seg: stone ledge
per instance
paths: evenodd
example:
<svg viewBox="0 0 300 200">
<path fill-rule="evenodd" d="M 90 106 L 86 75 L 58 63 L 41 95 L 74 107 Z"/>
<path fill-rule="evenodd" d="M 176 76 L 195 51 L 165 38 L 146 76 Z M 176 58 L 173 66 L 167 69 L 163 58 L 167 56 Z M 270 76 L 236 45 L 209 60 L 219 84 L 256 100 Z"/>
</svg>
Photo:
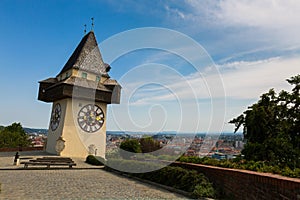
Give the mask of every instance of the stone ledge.
<svg viewBox="0 0 300 200">
<path fill-rule="evenodd" d="M 193 166 L 213 169 L 227 171 L 233 172 L 237 172 L 247 174 L 255 175 L 272 178 L 278 179 L 295 182 L 300 184 L 300 179 L 298 178 L 293 178 L 284 176 L 277 174 L 268 173 L 252 171 L 250 170 L 246 170 L 230 168 L 226 168 L 214 166 L 209 165 L 197 164 L 193 163 L 177 162 L 177 161 L 172 163 L 176 164 L 187 165 Z"/>
</svg>

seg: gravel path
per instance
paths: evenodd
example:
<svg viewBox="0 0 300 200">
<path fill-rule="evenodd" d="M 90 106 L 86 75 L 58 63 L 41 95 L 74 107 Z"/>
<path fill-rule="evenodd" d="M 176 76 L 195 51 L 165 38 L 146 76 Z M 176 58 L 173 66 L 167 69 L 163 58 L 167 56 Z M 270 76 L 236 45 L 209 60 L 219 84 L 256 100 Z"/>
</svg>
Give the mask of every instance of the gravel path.
<svg viewBox="0 0 300 200">
<path fill-rule="evenodd" d="M 12 166 L 12 156 L 10 153 L 9 155 L 1 153 L 0 156 L 0 180 L 1 186 L 0 199 L 31 199 L 93 199 L 188 199 L 185 197 L 135 180 L 129 179 L 100 169 L 86 168 L 91 165 L 88 165 L 82 161 L 74 159 L 78 166 L 74 169 L 52 169 L 48 170 L 44 169 L 37 169 L 33 167 L 32 169 L 24 170 L 16 169 L 21 167 Z M 35 156 L 39 155 L 30 155 Z"/>
<path fill-rule="evenodd" d="M 185 197 L 142 183 L 129 179 L 98 169 L 91 169 L 79 170 L 73 169 L 75 170 L 0 170 L 0 181 L 2 184 L 0 196 L 0 199 L 186 199 Z"/>
</svg>

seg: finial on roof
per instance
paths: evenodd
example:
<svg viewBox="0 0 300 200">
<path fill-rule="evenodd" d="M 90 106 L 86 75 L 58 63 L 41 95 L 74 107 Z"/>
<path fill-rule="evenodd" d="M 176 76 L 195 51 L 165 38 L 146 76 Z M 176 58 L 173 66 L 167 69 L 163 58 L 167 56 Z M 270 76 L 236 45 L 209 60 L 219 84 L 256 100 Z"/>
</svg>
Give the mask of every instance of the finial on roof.
<svg viewBox="0 0 300 200">
<path fill-rule="evenodd" d="M 85 27 L 84 30 L 84 34 L 86 34 L 87 30 L 86 29 L 87 25 L 85 23 L 84 26 Z"/>
<path fill-rule="evenodd" d="M 91 31 L 95 30 L 94 29 L 94 17 L 91 18 L 92 24 L 91 23 L 92 27 L 91 25 Z"/>
</svg>

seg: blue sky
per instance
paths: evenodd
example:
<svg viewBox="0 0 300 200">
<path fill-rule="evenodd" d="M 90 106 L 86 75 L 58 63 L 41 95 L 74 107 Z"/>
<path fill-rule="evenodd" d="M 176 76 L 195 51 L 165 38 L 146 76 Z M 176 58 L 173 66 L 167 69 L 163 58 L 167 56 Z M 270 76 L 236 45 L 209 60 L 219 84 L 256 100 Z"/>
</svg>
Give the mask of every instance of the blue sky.
<svg viewBox="0 0 300 200">
<path fill-rule="evenodd" d="M 193 53 L 190 45 L 183 46 L 196 60 L 205 54 L 208 61 L 210 57 L 215 64 L 213 70 L 210 62 L 203 62 L 195 67 L 182 57 L 160 49 L 140 49 L 121 56 L 111 63 L 112 68 L 110 75 L 121 83 L 123 87 L 122 101 L 120 105 L 109 106 L 107 125 L 109 130 L 122 129 L 140 131 L 152 131 L 175 130 L 191 132 L 233 131 L 233 126 L 226 123 L 233 117 L 237 116 L 258 99 L 261 94 L 271 88 L 278 90 L 290 88 L 285 79 L 300 73 L 300 11 L 300 2 L 296 0 L 222 0 L 175 0 L 165 1 L 161 0 L 145 1 L 139 0 L 107 1 L 97 0 L 73 1 L 69 0 L 59 1 L 23 1 L 1 0 L 0 5 L 0 65 L 2 73 L 0 81 L 1 100 L 0 109 L 0 124 L 8 125 L 16 121 L 28 127 L 48 128 L 51 105 L 37 101 L 38 81 L 57 75 L 83 36 L 83 25 L 87 24 L 90 31 L 90 18 L 95 17 L 95 32 L 104 60 L 109 60 L 109 48 L 105 45 L 110 44 L 115 39 L 111 37 L 124 31 L 147 27 L 158 27 L 178 31 L 202 46 L 205 50 Z M 121 44 L 129 45 L 136 41 L 125 41 Z M 162 44 L 166 39 L 162 36 L 158 39 Z M 217 92 L 218 86 L 224 90 Z M 151 41 L 148 36 L 144 39 Z"/>
</svg>

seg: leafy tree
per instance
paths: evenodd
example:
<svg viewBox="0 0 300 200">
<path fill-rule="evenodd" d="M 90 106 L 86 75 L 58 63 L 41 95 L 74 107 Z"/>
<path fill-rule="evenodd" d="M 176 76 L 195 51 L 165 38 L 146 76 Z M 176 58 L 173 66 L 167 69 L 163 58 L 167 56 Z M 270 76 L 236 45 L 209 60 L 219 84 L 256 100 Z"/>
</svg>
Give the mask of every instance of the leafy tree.
<svg viewBox="0 0 300 200">
<path fill-rule="evenodd" d="M 143 153 L 146 153 L 153 152 L 161 148 L 160 146 L 160 142 L 156 140 L 155 140 L 151 137 L 144 137 L 146 138 L 141 138 L 139 141 L 141 145 L 141 149 Z"/>
<path fill-rule="evenodd" d="M 120 144 L 120 148 L 128 152 L 121 151 L 120 153 L 123 158 L 129 158 L 129 156 L 131 156 L 126 152 L 140 153 L 148 153 L 153 152 L 161 148 L 159 142 L 155 140 L 151 137 L 143 137 L 145 138 L 137 139 L 127 139 Z"/>
<path fill-rule="evenodd" d="M 30 140 L 29 142 L 28 137 L 22 127 L 20 123 L 13 123 L 12 125 L 5 127 L 4 128 L 4 129 L 0 131 L 0 148 L 7 147 L 26 147 L 30 145 Z"/>
<path fill-rule="evenodd" d="M 247 142 L 242 152 L 245 156 L 245 159 L 259 161 L 268 161 L 272 163 L 293 168 L 300 167 L 300 97 L 299 93 L 300 89 L 300 74 L 287 80 L 293 87 L 292 92 L 282 91 L 278 94 L 272 89 L 267 93 L 263 94 L 260 98 L 258 102 L 249 107 L 244 113 L 236 118 L 231 120 L 230 123 L 234 123 L 236 127 L 235 132 L 242 126 L 244 127 L 243 131 L 244 137 Z"/>
<path fill-rule="evenodd" d="M 126 159 L 129 159 L 130 158 L 130 154 L 126 153 L 129 152 L 136 153 L 140 153 L 142 152 L 140 143 L 139 142 L 137 139 L 126 139 L 125 141 L 121 142 L 120 147 L 120 148 L 125 151 L 120 151 L 121 156 Z"/>
</svg>

